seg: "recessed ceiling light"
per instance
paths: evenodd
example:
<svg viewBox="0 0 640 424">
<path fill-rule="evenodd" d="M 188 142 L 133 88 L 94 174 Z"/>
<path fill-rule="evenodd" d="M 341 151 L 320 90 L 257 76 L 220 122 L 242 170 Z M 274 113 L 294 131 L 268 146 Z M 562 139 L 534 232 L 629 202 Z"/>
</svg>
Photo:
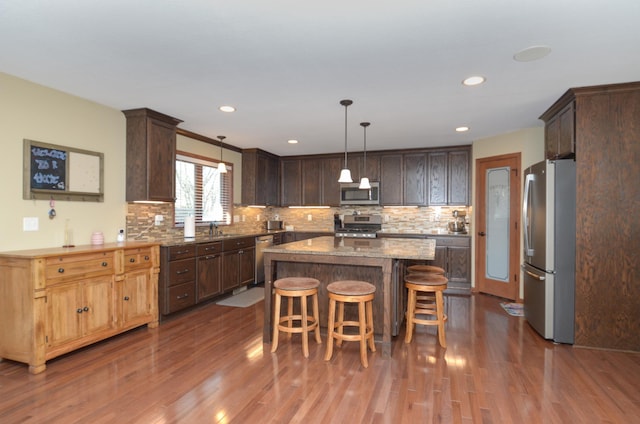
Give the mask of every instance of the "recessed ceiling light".
<svg viewBox="0 0 640 424">
<path fill-rule="evenodd" d="M 220 110 L 224 112 L 230 113 L 236 111 L 235 107 L 227 105 L 223 105 L 225 106 L 220 106 L 219 109 Z"/>
<path fill-rule="evenodd" d="M 456 132 L 464 132 L 469 131 L 469 127 L 465 126 L 460 126 L 455 129 Z"/>
<path fill-rule="evenodd" d="M 539 45 L 541 46 L 532 46 L 524 49 L 518 52 L 513 56 L 514 60 L 522 62 L 526 62 L 538 60 L 543 58 L 551 52 L 551 48 L 547 46 Z"/>
<path fill-rule="evenodd" d="M 297 144 L 298 142 L 299 141 L 295 139 L 291 139 L 287 141 L 290 144 Z"/>
<path fill-rule="evenodd" d="M 462 84 L 468 86 L 473 86 L 481 84 L 485 82 L 486 78 L 482 76 L 472 76 L 467 78 L 462 82 Z"/>
</svg>

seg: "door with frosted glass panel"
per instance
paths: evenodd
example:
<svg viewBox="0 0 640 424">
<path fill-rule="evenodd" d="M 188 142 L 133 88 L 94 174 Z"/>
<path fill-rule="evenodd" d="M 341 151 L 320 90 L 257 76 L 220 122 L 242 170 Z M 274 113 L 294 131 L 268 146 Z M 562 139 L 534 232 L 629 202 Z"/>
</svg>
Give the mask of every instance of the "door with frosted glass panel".
<svg viewBox="0 0 640 424">
<path fill-rule="evenodd" d="M 512 300 L 517 300 L 519 291 L 520 196 L 520 153 L 479 159 L 476 163 L 476 218 L 473 229 L 476 243 L 476 270 L 475 279 L 476 287 L 479 291 Z"/>
</svg>

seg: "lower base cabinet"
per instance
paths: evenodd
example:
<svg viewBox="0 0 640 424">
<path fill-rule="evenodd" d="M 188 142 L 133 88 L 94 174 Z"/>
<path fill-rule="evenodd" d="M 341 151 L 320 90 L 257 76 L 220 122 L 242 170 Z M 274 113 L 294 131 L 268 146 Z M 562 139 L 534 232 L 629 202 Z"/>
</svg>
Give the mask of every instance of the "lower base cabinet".
<svg viewBox="0 0 640 424">
<path fill-rule="evenodd" d="M 29 371 L 35 374 L 45 371 L 48 360 L 144 324 L 154 328 L 158 323 L 157 295 L 159 264 L 159 249 L 156 243 L 112 243 L 99 248 L 92 246 L 81 246 L 71 249 L 56 248 L 0 253 L 0 357 L 29 364 Z"/>
</svg>

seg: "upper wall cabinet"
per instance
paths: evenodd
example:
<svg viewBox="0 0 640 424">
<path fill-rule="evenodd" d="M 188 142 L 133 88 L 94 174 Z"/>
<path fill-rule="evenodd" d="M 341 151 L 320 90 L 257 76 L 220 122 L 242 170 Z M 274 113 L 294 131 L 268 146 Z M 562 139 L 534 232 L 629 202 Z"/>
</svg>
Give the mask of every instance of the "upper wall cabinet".
<svg viewBox="0 0 640 424">
<path fill-rule="evenodd" d="M 242 151 L 242 204 L 247 205 L 255 205 L 276 206 L 280 204 L 279 200 L 280 164 L 279 157 L 265 151 L 258 149 L 247 149 Z"/>
<path fill-rule="evenodd" d="M 565 158 L 571 158 L 575 156 L 575 109 L 574 102 L 571 101 L 558 111 L 553 111 L 540 117 L 545 121 L 545 152 L 546 158 L 551 160 Z"/>
<path fill-rule="evenodd" d="M 123 111 L 127 120 L 126 147 L 126 201 L 156 201 L 173 202 L 175 198 L 175 166 L 176 144 L 176 126 L 183 121 L 146 108 Z"/>
<path fill-rule="evenodd" d="M 381 205 L 403 205 L 403 188 L 404 184 L 403 177 L 403 154 L 385 154 L 380 157 L 380 201 Z"/>
<path fill-rule="evenodd" d="M 404 155 L 404 195 L 403 204 L 414 206 L 427 206 L 426 188 L 427 176 L 427 157 L 425 153 L 412 153 Z"/>
<path fill-rule="evenodd" d="M 435 151 L 428 153 L 428 205 L 469 205 L 470 155 L 470 148 L 464 148 L 459 150 Z"/>
<path fill-rule="evenodd" d="M 302 204 L 302 176 L 301 159 L 281 159 L 281 206 L 298 206 Z"/>
</svg>

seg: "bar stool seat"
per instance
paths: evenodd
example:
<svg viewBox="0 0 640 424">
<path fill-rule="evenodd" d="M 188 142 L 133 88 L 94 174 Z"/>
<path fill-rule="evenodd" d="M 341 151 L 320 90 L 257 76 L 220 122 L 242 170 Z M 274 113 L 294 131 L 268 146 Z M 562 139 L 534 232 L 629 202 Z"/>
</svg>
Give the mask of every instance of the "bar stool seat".
<svg viewBox="0 0 640 424">
<path fill-rule="evenodd" d="M 305 277 L 287 277 L 276 280 L 273 284 L 275 291 L 273 336 L 271 352 L 275 352 L 278 346 L 279 332 L 291 333 L 301 333 L 303 354 L 306 359 L 309 355 L 308 340 L 308 333 L 315 329 L 315 339 L 318 344 L 322 343 L 320 335 L 319 322 L 318 292 L 319 282 L 317 279 Z M 281 305 L 282 297 L 287 297 L 287 314 L 281 317 Z M 308 295 L 312 297 L 313 313 L 310 317 L 307 311 L 307 299 Z M 300 299 L 300 314 L 294 314 L 293 305 L 295 299 Z M 297 326 L 293 325 L 294 321 L 299 321 L 301 325 Z"/>
<path fill-rule="evenodd" d="M 444 324 L 447 320 L 447 316 L 444 312 L 444 305 L 443 292 L 447 287 L 448 279 L 442 275 L 436 274 L 408 274 L 405 278 L 405 286 L 408 290 L 407 312 L 406 319 L 407 317 L 405 343 L 410 343 L 412 339 L 415 324 L 438 326 L 437 330 L 439 342 L 442 347 L 446 349 L 446 341 Z M 436 317 L 433 319 L 419 318 L 418 315 L 424 315 Z"/>
<path fill-rule="evenodd" d="M 442 268 L 437 266 L 431 265 L 412 265 L 408 267 L 407 268 L 407 272 L 412 273 L 432 273 L 436 274 L 445 275 L 445 270 Z"/>
<path fill-rule="evenodd" d="M 375 352 L 372 303 L 376 289 L 374 285 L 367 282 L 354 280 L 345 280 L 330 283 L 327 287 L 329 302 L 327 337 L 327 346 L 324 361 L 330 361 L 333 351 L 333 340 L 336 339 L 336 345 L 340 347 L 343 341 L 360 341 L 360 357 L 363 368 L 368 368 L 367 351 L 367 341 L 370 351 Z M 344 306 L 348 303 L 355 303 L 358 307 L 358 321 L 344 321 Z M 358 327 L 358 334 L 345 334 L 344 327 Z M 338 308 L 338 314 L 336 322 L 336 304 Z"/>
</svg>

